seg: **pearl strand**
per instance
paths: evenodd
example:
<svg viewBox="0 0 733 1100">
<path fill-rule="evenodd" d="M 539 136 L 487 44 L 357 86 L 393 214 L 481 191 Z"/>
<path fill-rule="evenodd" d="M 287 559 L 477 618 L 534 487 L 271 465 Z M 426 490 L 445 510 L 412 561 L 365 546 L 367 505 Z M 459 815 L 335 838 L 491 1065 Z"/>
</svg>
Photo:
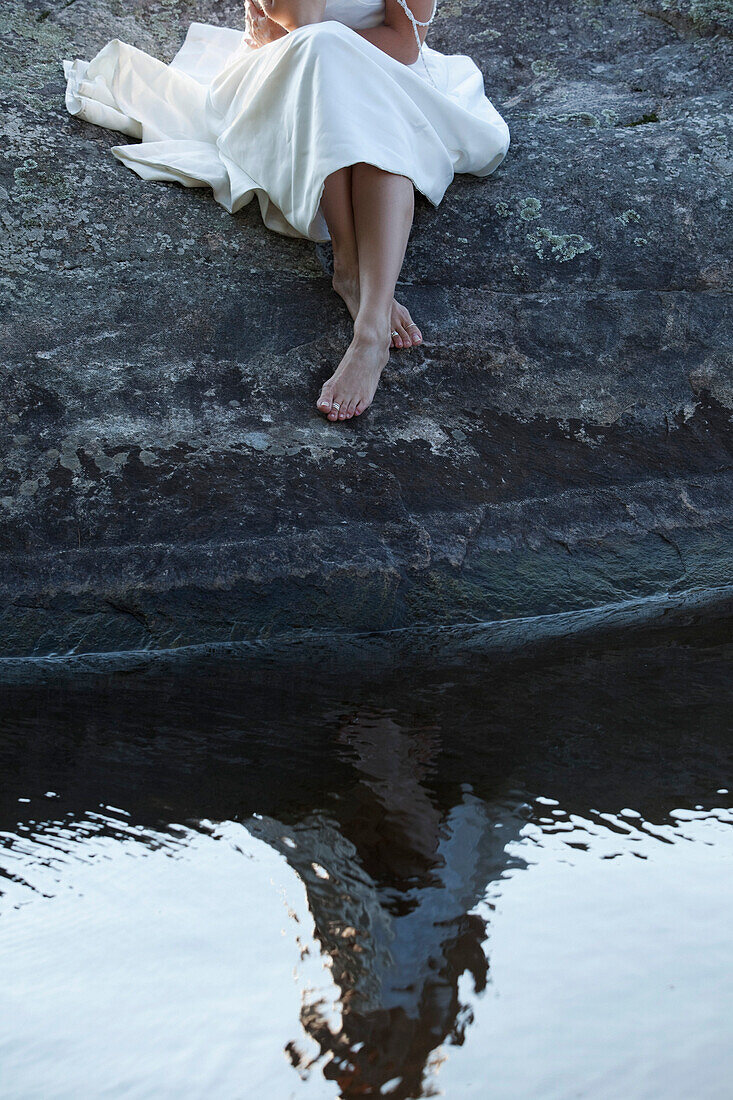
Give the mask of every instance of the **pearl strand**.
<svg viewBox="0 0 733 1100">
<path fill-rule="evenodd" d="M 433 21 L 435 17 L 437 4 L 437 0 L 435 0 L 432 13 L 430 19 L 426 21 L 418 21 L 408 6 L 406 0 L 397 0 L 397 2 L 411 21 L 416 40 L 418 47 L 419 56 L 422 60 L 426 72 L 433 86 L 437 87 L 422 52 L 423 43 L 421 41 L 417 27 L 428 27 Z"/>
</svg>

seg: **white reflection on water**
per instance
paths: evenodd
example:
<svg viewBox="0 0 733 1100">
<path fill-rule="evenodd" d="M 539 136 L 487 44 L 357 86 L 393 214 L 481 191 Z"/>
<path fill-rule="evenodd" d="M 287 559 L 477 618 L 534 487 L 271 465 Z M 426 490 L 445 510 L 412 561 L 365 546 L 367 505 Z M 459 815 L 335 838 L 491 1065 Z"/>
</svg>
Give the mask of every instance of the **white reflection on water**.
<svg viewBox="0 0 733 1100">
<path fill-rule="evenodd" d="M 439 1094 L 452 1098 L 490 1096 L 496 1100 L 514 1100 L 518 1097 L 656 1100 L 729 1100 L 733 1069 L 733 811 L 723 807 L 708 810 L 678 809 L 670 814 L 670 822 L 654 825 L 627 807 L 617 814 L 593 813 L 588 819 L 558 810 L 556 819 L 528 822 L 508 848 L 527 868 L 507 870 L 476 908 L 486 920 L 489 933 L 485 948 L 491 959 L 490 984 L 480 998 L 464 987 L 463 1000 L 474 1017 L 463 1047 L 444 1047 L 442 1063 L 432 1082 Z M 546 815 L 548 799 L 537 810 Z"/>
<path fill-rule="evenodd" d="M 316 1078 L 300 1080 L 284 1054 L 286 1045 L 294 1041 L 308 1058 L 320 1053 L 299 1020 L 314 1000 L 336 1030 L 340 1020 L 338 993 L 317 942 L 303 884 L 279 854 L 236 822 L 224 822 L 209 833 L 180 828 L 175 835 L 133 828 L 107 814 L 89 814 L 81 821 L 50 824 L 4 849 L 5 867 L 17 880 L 3 883 L 0 1007 L 3 1096 L 15 1100 L 112 1097 L 156 1098 L 337 1097 L 336 1087 Z"/>
<path fill-rule="evenodd" d="M 325 1060 L 307 1027 L 314 1020 L 338 1033 L 355 992 L 363 1010 L 389 1008 L 398 991 L 421 991 L 440 954 L 446 924 L 460 908 L 486 922 L 487 990 L 477 995 L 467 971 L 459 983 L 462 1045 L 442 1044 L 430 1057 L 424 1094 L 499 1100 L 570 1098 L 654 1100 L 727 1099 L 733 1072 L 733 834 L 730 808 L 680 808 L 655 825 L 630 808 L 568 815 L 551 796 L 532 799 L 533 806 L 492 806 L 466 791 L 441 825 L 440 858 L 403 913 L 391 911 L 333 820 L 313 815 L 294 830 L 272 818 L 155 831 L 124 821 L 124 812 L 106 810 L 42 825 L 30 822 L 5 836 L 0 1005 L 3 1096 L 17 1100 L 92 1097 L 329 1099 L 341 1091 L 320 1073 Z M 341 914 L 345 941 L 358 940 L 359 953 L 336 960 L 339 986 L 317 935 L 318 916 Z"/>
</svg>

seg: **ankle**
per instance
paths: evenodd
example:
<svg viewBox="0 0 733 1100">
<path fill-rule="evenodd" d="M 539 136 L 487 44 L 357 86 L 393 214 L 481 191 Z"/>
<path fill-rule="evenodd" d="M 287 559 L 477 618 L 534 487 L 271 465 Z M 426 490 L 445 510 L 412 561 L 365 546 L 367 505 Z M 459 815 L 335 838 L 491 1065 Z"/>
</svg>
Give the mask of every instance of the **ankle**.
<svg viewBox="0 0 733 1100">
<path fill-rule="evenodd" d="M 380 341 L 389 343 L 390 319 L 389 313 L 385 317 L 359 314 L 354 323 L 354 338 L 358 341 L 370 342 Z"/>
<path fill-rule="evenodd" d="M 365 294 L 355 321 L 355 326 L 367 330 L 374 330 L 381 329 L 386 325 L 389 332 L 393 299 L 370 300 Z"/>
<path fill-rule="evenodd" d="M 358 264 L 355 258 L 352 259 L 334 255 L 334 270 L 333 277 L 334 281 L 345 283 L 358 283 Z"/>
</svg>

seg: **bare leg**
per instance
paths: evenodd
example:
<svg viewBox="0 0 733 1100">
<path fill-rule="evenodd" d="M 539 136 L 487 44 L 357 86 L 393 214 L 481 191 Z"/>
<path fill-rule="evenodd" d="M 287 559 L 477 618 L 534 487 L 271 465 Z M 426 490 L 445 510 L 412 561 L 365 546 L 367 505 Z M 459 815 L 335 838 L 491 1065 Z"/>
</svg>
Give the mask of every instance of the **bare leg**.
<svg viewBox="0 0 733 1100">
<path fill-rule="evenodd" d="M 358 256 L 352 200 L 352 165 L 332 173 L 326 180 L 321 205 L 331 238 L 334 256 L 334 273 L 332 284 L 334 289 L 344 301 L 354 321 L 359 310 L 359 287 Z M 399 334 L 391 340 L 393 346 L 399 348 L 422 344 L 422 333 L 414 323 L 408 310 L 400 303 L 393 299 L 389 330 Z"/>
<path fill-rule="evenodd" d="M 334 260 L 333 289 L 344 299 L 353 320 L 358 312 L 359 298 L 358 255 L 352 201 L 352 166 L 347 166 L 330 175 L 325 182 L 321 205 L 331 238 Z"/>
<path fill-rule="evenodd" d="M 352 166 L 352 199 L 359 274 L 359 307 L 354 323 L 354 338 L 336 371 L 324 385 L 317 406 L 331 420 L 344 420 L 360 414 L 371 404 L 381 373 L 389 358 L 391 313 L 395 286 L 402 267 L 414 211 L 414 191 L 412 182 L 405 176 L 386 172 L 370 164 L 360 163 Z M 333 402 L 339 403 L 339 411 L 333 408 Z"/>
</svg>

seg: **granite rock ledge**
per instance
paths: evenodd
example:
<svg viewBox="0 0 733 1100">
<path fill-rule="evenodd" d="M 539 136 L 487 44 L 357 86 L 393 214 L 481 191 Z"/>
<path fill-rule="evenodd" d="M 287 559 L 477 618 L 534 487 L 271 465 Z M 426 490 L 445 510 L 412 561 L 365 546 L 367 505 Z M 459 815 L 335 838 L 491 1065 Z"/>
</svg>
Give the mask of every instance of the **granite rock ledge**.
<svg viewBox="0 0 733 1100">
<path fill-rule="evenodd" d="M 327 249 L 276 236 L 262 226 L 256 203 L 231 218 L 207 191 L 142 181 L 108 153 L 120 136 L 71 118 L 64 107 L 61 57 L 89 58 L 113 36 L 170 61 L 192 19 L 240 27 L 240 5 L 226 2 L 8 0 L 2 11 L 0 193 L 0 426 L 0 658 L 167 648 L 318 632 L 334 634 L 524 619 L 726 587 L 733 576 L 733 339 L 731 334 L 732 6 L 729 2 L 592 0 L 443 0 L 430 35 L 436 49 L 473 55 L 482 69 L 488 94 L 509 121 L 513 143 L 505 164 L 487 180 L 458 177 L 437 210 L 421 199 L 399 291 L 426 335 L 423 349 L 394 354 L 372 409 L 357 421 L 333 426 L 315 410 L 315 399 L 348 340 L 348 317 L 329 286 Z"/>
</svg>

